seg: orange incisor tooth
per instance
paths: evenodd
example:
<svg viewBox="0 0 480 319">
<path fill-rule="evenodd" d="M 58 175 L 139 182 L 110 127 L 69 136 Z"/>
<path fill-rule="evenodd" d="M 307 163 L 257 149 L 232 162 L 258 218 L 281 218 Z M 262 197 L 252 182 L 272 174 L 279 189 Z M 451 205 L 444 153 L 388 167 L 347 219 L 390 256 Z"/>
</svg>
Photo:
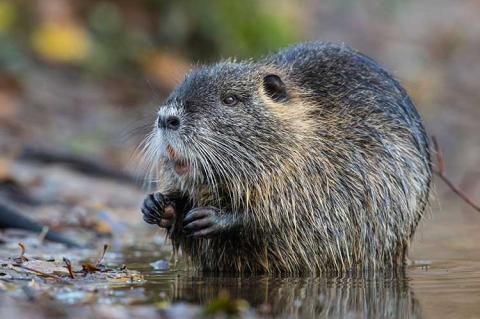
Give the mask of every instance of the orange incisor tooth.
<svg viewBox="0 0 480 319">
<path fill-rule="evenodd" d="M 170 159 L 173 160 L 176 158 L 176 153 L 172 146 L 171 145 L 167 145 L 167 152 Z"/>
</svg>

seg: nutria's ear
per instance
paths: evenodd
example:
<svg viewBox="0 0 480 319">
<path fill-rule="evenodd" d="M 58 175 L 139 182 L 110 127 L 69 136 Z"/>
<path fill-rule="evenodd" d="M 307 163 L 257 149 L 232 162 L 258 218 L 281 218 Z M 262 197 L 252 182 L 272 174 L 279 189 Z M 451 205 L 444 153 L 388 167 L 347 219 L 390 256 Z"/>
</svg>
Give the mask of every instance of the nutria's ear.
<svg viewBox="0 0 480 319">
<path fill-rule="evenodd" d="M 279 76 L 274 74 L 269 74 L 264 77 L 263 81 L 263 85 L 265 93 L 272 99 L 277 102 L 282 102 L 288 99 L 287 89 L 285 84 Z"/>
</svg>

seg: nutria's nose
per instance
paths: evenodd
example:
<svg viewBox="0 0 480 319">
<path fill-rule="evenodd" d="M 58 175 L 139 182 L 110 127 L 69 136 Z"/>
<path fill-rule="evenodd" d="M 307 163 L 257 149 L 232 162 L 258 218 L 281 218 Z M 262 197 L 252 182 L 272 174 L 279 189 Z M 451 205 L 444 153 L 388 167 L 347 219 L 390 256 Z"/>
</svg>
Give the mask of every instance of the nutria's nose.
<svg viewBox="0 0 480 319">
<path fill-rule="evenodd" d="M 180 119 L 176 116 L 175 116 L 169 115 L 171 116 L 164 117 L 160 116 L 158 119 L 158 127 L 163 129 L 178 130 L 178 129 L 180 125 Z"/>
</svg>

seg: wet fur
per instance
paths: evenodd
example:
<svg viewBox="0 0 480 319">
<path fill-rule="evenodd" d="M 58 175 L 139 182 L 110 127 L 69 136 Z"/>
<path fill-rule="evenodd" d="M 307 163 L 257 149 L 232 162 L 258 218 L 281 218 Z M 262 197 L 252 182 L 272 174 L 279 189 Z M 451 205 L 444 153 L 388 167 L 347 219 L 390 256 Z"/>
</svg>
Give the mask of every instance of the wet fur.
<svg viewBox="0 0 480 319">
<path fill-rule="evenodd" d="M 256 62 L 225 62 L 193 70 L 167 100 L 163 108 L 173 108 L 178 113 L 184 124 L 176 135 L 155 130 L 145 143 L 145 157 L 150 166 L 149 172 L 158 184 L 158 191 L 164 194 L 180 193 L 187 207 L 214 206 L 242 221 L 240 229 L 209 238 L 192 239 L 186 236 L 182 229 L 182 218 L 189 211 L 177 212 L 175 225 L 170 231 L 171 238 L 200 269 L 208 271 L 274 273 L 295 273 L 379 269 L 401 266 L 406 255 L 408 244 L 423 213 L 428 198 L 431 176 L 429 146 L 423 126 L 413 104 L 400 84 L 372 60 L 346 46 L 318 42 L 293 46 Z M 265 94 L 261 82 L 266 74 L 277 74 L 287 86 L 288 100 L 278 103 Z M 164 154 L 167 141 L 179 152 L 194 170 L 193 177 L 184 178 L 176 175 Z M 222 106 L 217 100 L 227 92 L 233 92 L 241 98 L 242 104 L 232 107 Z"/>
</svg>

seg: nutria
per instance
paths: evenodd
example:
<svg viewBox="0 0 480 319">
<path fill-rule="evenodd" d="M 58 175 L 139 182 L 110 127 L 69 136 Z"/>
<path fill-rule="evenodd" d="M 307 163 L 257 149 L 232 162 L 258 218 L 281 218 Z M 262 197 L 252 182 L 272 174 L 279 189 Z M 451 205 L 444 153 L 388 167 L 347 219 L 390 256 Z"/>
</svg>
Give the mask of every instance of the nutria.
<svg viewBox="0 0 480 319">
<path fill-rule="evenodd" d="M 155 129 L 145 142 L 145 157 L 158 184 L 158 192 L 147 196 L 142 207 L 145 221 L 166 228 L 174 244 L 186 254 L 195 266 L 204 271 L 224 272 L 291 273 L 384 269 L 401 266 L 404 262 L 408 245 L 427 203 L 431 179 L 429 143 L 419 115 L 406 92 L 394 78 L 370 58 L 344 45 L 317 42 L 292 46 L 260 60 L 243 62 L 228 61 L 192 70 L 160 108 Z"/>
</svg>

